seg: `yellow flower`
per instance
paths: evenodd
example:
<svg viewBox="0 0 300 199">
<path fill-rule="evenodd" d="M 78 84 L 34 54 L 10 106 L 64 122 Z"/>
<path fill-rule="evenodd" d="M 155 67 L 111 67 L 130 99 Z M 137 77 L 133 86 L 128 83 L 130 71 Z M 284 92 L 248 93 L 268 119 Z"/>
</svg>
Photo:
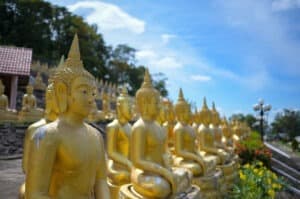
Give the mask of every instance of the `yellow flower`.
<svg viewBox="0 0 300 199">
<path fill-rule="evenodd" d="M 248 164 L 244 165 L 244 168 L 249 168 L 251 166 L 247 163 Z"/>
<path fill-rule="evenodd" d="M 259 170 L 258 169 L 254 169 L 254 173 L 256 173 L 257 174 Z"/>
<path fill-rule="evenodd" d="M 275 191 L 273 189 L 269 189 L 268 191 L 268 195 L 272 198 L 276 197 L 275 196 Z"/>
<path fill-rule="evenodd" d="M 269 177 L 267 180 L 268 185 L 269 184 L 271 184 L 271 179 Z"/>
<path fill-rule="evenodd" d="M 246 175 L 245 175 L 241 172 L 239 172 L 240 178 L 241 180 L 245 180 L 246 179 Z"/>
<path fill-rule="evenodd" d="M 263 170 L 260 170 L 258 174 L 260 177 L 263 176 Z"/>
<path fill-rule="evenodd" d="M 263 166 L 263 164 L 260 160 L 258 163 L 259 166 Z"/>
<path fill-rule="evenodd" d="M 277 175 L 274 173 L 272 173 L 272 175 L 273 179 L 277 180 Z"/>
</svg>

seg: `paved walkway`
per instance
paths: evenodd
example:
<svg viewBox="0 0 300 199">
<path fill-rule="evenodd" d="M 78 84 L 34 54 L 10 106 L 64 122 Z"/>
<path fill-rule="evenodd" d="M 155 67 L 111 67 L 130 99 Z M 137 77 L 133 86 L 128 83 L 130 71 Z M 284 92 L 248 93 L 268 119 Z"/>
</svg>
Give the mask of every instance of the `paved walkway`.
<svg viewBox="0 0 300 199">
<path fill-rule="evenodd" d="M 18 197 L 19 186 L 23 183 L 24 179 L 24 176 L 21 169 L 21 159 L 15 159 L 11 160 L 0 160 L 0 198 L 3 199 L 17 199 Z"/>
</svg>

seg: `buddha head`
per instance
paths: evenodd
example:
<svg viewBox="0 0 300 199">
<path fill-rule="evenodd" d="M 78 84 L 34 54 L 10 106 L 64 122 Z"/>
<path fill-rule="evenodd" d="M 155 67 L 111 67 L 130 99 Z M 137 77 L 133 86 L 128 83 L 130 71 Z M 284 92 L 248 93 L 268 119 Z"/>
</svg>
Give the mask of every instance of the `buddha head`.
<svg viewBox="0 0 300 199">
<path fill-rule="evenodd" d="M 177 101 L 175 105 L 175 113 L 178 121 L 184 124 L 188 124 L 191 118 L 191 115 L 190 106 L 186 101 L 184 98 L 183 93 L 181 87 L 179 91 L 179 96 Z"/>
<path fill-rule="evenodd" d="M 210 124 L 211 122 L 212 117 L 211 112 L 208 107 L 206 102 L 206 98 L 204 96 L 202 108 L 200 112 L 199 113 L 199 118 L 202 124 L 206 125 L 206 126 Z"/>
<path fill-rule="evenodd" d="M 4 86 L 1 79 L 0 80 L 0 94 L 1 96 L 4 92 L 5 87 Z"/>
<path fill-rule="evenodd" d="M 146 68 L 145 72 L 144 81 L 142 84 L 141 88 L 136 92 L 136 105 L 139 112 L 142 118 L 146 120 L 155 120 L 159 112 L 159 92 L 152 86 L 152 82 L 148 69 Z"/>
<path fill-rule="evenodd" d="M 174 108 L 172 103 L 169 99 L 165 98 L 163 100 L 163 104 L 165 108 L 166 118 L 167 121 L 169 122 L 173 122 L 175 119 L 175 115 Z"/>
<path fill-rule="evenodd" d="M 161 124 L 165 122 L 167 118 L 166 114 L 167 112 L 166 113 L 166 108 L 163 101 L 165 100 L 161 97 L 160 99 L 159 108 L 159 113 L 157 119 L 157 121 Z"/>
<path fill-rule="evenodd" d="M 33 86 L 30 84 L 29 83 L 26 87 L 26 93 L 29 94 L 33 94 Z"/>
<path fill-rule="evenodd" d="M 53 82 L 58 109 L 60 115 L 66 113 L 74 114 L 79 117 L 86 118 L 89 114 L 93 108 L 93 104 L 95 100 L 96 94 L 96 86 L 94 77 L 90 73 L 84 69 L 83 64 L 80 58 L 79 44 L 77 35 L 75 35 L 69 52 L 68 57 L 63 66 L 58 67 L 54 72 L 50 82 L 51 83 Z"/>
<path fill-rule="evenodd" d="M 130 121 L 132 118 L 131 105 L 131 101 L 128 95 L 128 92 L 126 87 L 124 85 L 120 94 L 117 99 L 116 104 L 116 109 L 118 117 L 122 117 L 123 118 L 127 120 L 125 121 Z"/>
</svg>

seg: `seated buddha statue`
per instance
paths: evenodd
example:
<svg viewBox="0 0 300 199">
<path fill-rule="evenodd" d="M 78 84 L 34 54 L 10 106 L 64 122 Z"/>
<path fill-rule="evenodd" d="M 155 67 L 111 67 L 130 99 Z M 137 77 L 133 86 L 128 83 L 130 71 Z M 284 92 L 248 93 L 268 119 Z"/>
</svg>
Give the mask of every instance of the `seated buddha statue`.
<svg viewBox="0 0 300 199">
<path fill-rule="evenodd" d="M 97 122 L 105 120 L 105 115 L 100 109 L 99 111 L 97 105 L 96 100 L 93 104 L 93 106 L 92 110 L 89 115 L 87 120 L 89 121 L 87 122 Z"/>
<path fill-rule="evenodd" d="M 5 88 L 3 84 L 1 78 L 0 80 L 0 122 L 11 121 L 16 121 L 18 119 L 16 111 L 12 110 L 8 108 L 8 99 L 6 95 L 4 93 Z"/>
<path fill-rule="evenodd" d="M 233 150 L 233 135 L 232 130 L 225 116 L 222 120 L 221 129 L 222 127 L 223 136 L 223 140 L 222 140 L 225 145 L 229 148 L 232 148 Z"/>
<path fill-rule="evenodd" d="M 117 118 L 107 125 L 106 129 L 107 137 L 107 141 L 108 165 L 108 182 L 112 199 L 119 199 L 119 190 L 120 186 L 125 184 L 130 183 L 130 173 L 132 168 L 132 164 L 129 157 L 130 151 L 131 127 L 130 122 L 132 115 L 131 110 L 130 99 L 127 93 L 126 87 L 124 86 L 121 93 L 117 99 L 116 104 Z"/>
<path fill-rule="evenodd" d="M 233 120 L 232 124 L 233 138 L 234 146 L 236 146 L 242 139 L 242 132 L 241 123 L 237 120 Z"/>
<path fill-rule="evenodd" d="M 162 125 L 166 132 L 167 136 L 167 140 L 168 148 L 171 150 L 169 151 L 173 151 L 174 147 L 174 135 L 173 130 L 176 122 L 175 119 L 175 114 L 173 105 L 171 101 L 165 98 L 164 100 L 163 98 L 163 104 L 165 108 L 165 114 L 166 120 Z"/>
<path fill-rule="evenodd" d="M 26 88 L 26 94 L 24 94 L 22 101 L 22 108 L 20 112 L 19 113 L 19 119 L 22 121 L 26 121 L 28 122 L 35 121 L 43 117 L 44 115 L 44 110 L 40 108 L 37 108 L 36 99 L 36 98 L 33 93 L 33 86 L 29 84 Z"/>
<path fill-rule="evenodd" d="M 46 90 L 45 99 L 45 113 L 44 118 L 43 118 L 36 122 L 30 125 L 27 129 L 25 133 L 23 149 L 22 168 L 24 173 L 26 176 L 28 169 L 28 163 L 29 157 L 30 151 L 29 153 L 30 147 L 30 141 L 34 134 L 38 128 L 45 125 L 50 122 L 54 121 L 57 117 L 58 112 L 56 100 L 54 95 L 54 91 L 53 84 L 49 84 Z M 25 181 L 20 188 L 19 197 L 21 199 L 25 198 Z"/>
<path fill-rule="evenodd" d="M 212 114 L 210 110 L 209 110 L 207 106 L 206 100 L 204 97 L 202 109 L 199 114 L 200 118 L 202 122 L 198 129 L 198 141 L 200 149 L 200 150 L 205 156 L 210 155 L 215 156 L 218 165 L 219 164 L 225 164 L 229 159 L 229 155 L 222 149 L 216 147 L 215 144 L 215 137 L 214 132 L 212 129 L 215 127 L 211 124 L 212 122 Z"/>
<path fill-rule="evenodd" d="M 192 126 L 195 131 L 196 133 L 198 129 L 201 121 L 200 120 L 199 114 L 197 110 L 197 108 L 195 108 L 195 111 L 192 115 Z"/>
<path fill-rule="evenodd" d="M 188 169 L 193 175 L 193 184 L 199 186 L 202 194 L 206 198 L 215 198 L 220 195 L 220 188 L 222 181 L 222 172 L 216 170 L 216 163 L 213 159 L 207 158 L 205 159 L 198 151 L 195 140 L 196 140 L 196 132 L 192 126 L 189 123 L 191 115 L 190 106 L 185 100 L 183 96 L 182 90 L 180 88 L 179 96 L 178 100 L 175 105 L 175 110 L 177 121 L 178 121 L 174 128 L 175 141 L 174 160 L 174 166 L 180 167 Z"/>
<path fill-rule="evenodd" d="M 166 120 L 166 107 L 164 105 L 163 100 L 164 100 L 161 96 L 159 106 L 159 113 L 156 119 L 156 120 L 161 127 Z"/>
<path fill-rule="evenodd" d="M 34 89 L 41 90 L 45 90 L 46 86 L 45 83 L 44 83 L 40 72 L 37 72 L 36 79 L 35 77 Z"/>
<path fill-rule="evenodd" d="M 76 199 L 87 199 L 94 198 L 99 199 L 110 198 L 109 192 L 106 180 L 106 164 L 103 139 L 100 133 L 96 129 L 84 122 L 85 119 L 91 111 L 95 96 L 96 87 L 94 78 L 89 72 L 84 69 L 83 64 L 80 58 L 78 38 L 75 34 L 64 68 L 56 69 L 52 77 L 52 81 L 58 110 L 58 119 L 38 128 L 34 134 L 30 142 L 30 150 L 26 180 L 26 198 L 31 199 L 37 198 Z"/>
<path fill-rule="evenodd" d="M 225 143 L 224 143 L 222 127 L 221 126 L 221 119 L 219 114 L 215 107 L 215 106 L 214 102 L 212 108 L 211 114 L 212 113 L 212 121 L 210 126 L 212 131 L 213 131 L 215 140 L 214 139 L 215 145 L 218 148 L 224 149 L 223 150 L 226 152 L 232 157 L 233 153 L 234 152 L 232 148 L 227 147 Z"/>
<path fill-rule="evenodd" d="M 106 120 L 111 120 L 113 117 L 111 111 L 111 103 L 110 94 L 108 89 L 104 89 L 102 92 L 102 97 L 101 95 L 102 103 L 102 111 Z"/>
<path fill-rule="evenodd" d="M 120 198 L 128 198 L 132 199 L 137 198 L 168 198 L 178 196 L 178 194 L 188 194 L 185 192 L 192 188 L 199 192 L 195 187 L 191 187 L 189 173 L 183 169 L 176 169 L 172 170 L 170 162 L 170 155 L 166 153 L 166 149 L 165 145 L 166 139 L 166 135 L 162 132 L 162 128 L 160 126 L 155 120 L 159 111 L 159 94 L 157 90 L 153 88 L 150 75 L 146 68 L 144 81 L 140 89 L 136 93 L 136 102 L 138 110 L 140 113 L 140 117 L 134 124 L 132 128 L 131 141 L 131 158 L 133 166 L 131 172 L 131 184 L 122 186 L 120 192 Z M 198 194 L 194 198 L 199 198 Z"/>
</svg>

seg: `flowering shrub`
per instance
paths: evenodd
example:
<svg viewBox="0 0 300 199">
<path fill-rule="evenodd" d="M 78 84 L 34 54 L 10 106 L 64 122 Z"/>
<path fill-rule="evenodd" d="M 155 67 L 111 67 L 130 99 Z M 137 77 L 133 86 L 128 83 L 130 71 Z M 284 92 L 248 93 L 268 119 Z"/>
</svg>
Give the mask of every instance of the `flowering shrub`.
<svg viewBox="0 0 300 199">
<path fill-rule="evenodd" d="M 271 151 L 267 148 L 263 144 L 260 139 L 260 135 L 256 132 L 252 132 L 250 136 L 245 140 L 242 141 L 236 145 L 236 152 L 239 156 L 241 160 L 241 164 L 245 164 L 250 163 L 257 160 L 262 161 L 264 165 L 270 168 L 271 155 Z"/>
<path fill-rule="evenodd" d="M 285 186 L 283 179 L 279 177 L 274 173 L 265 167 L 261 161 L 256 161 L 251 164 L 246 164 L 240 168 L 239 173 L 240 180 L 234 187 L 230 198 L 235 199 L 271 199 L 275 198 L 276 192 L 281 191 Z"/>
</svg>

